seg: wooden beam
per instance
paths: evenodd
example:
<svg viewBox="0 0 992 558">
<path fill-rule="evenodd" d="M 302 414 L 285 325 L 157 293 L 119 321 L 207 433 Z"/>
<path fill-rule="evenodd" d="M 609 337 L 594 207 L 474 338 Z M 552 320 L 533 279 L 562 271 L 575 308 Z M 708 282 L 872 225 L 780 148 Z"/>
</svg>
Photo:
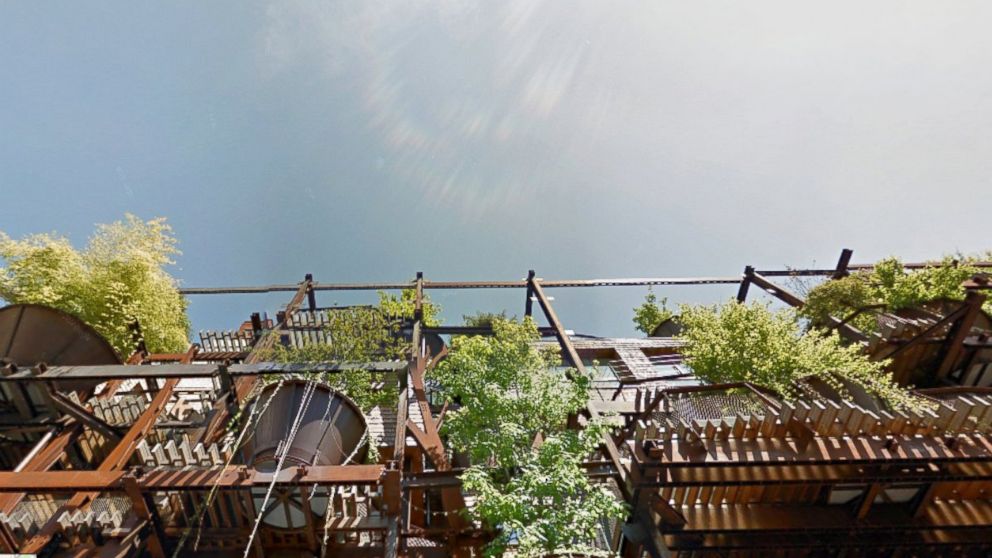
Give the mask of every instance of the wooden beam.
<svg viewBox="0 0 992 558">
<path fill-rule="evenodd" d="M 580 356 L 575 348 L 557 315 L 544 292 L 539 280 L 532 278 L 530 282 L 534 293 L 549 323 L 554 330 L 562 350 L 570 364 L 578 370 L 580 374 L 587 375 L 585 367 Z M 625 499 L 630 500 L 633 489 L 632 477 L 636 475 L 636 471 L 631 469 L 622 461 L 619 450 L 611 435 L 607 432 L 603 436 L 603 443 L 608 457 L 616 468 L 621 480 L 619 487 Z M 593 419 L 601 417 L 595 409 L 590 409 L 589 413 Z"/>
<path fill-rule="evenodd" d="M 800 297 L 787 289 L 773 283 L 765 277 L 755 271 L 750 276 L 750 281 L 770 294 L 789 305 L 796 308 L 800 308 L 805 305 L 805 301 Z"/>
<path fill-rule="evenodd" d="M 97 469 L 98 472 L 109 472 L 118 471 L 125 467 L 136 449 L 138 442 L 142 440 L 153 427 L 158 417 L 165 409 L 175 387 L 178 383 L 179 379 L 169 379 L 152 400 L 148 406 Z M 57 521 L 63 511 L 71 511 L 87 506 L 100 492 L 77 492 L 65 505 L 61 506 L 47 523 L 40 529 L 38 534 L 27 541 L 22 548 L 23 553 L 37 553 L 48 547 L 60 527 Z"/>
<path fill-rule="evenodd" d="M 859 503 L 855 515 L 858 520 L 864 520 L 876 498 L 884 489 L 884 485 L 880 483 L 872 483 L 866 491 L 861 501 Z"/>
<path fill-rule="evenodd" d="M 309 466 L 303 472 L 296 468 L 287 468 L 277 473 L 262 472 L 244 467 L 234 466 L 189 467 L 181 470 L 168 467 L 157 467 L 145 471 L 136 480 L 141 492 L 178 491 L 202 491 L 217 487 L 221 489 L 247 489 L 259 486 L 266 487 L 274 481 L 279 487 L 301 487 L 347 485 L 375 485 L 380 483 L 385 469 L 383 465 L 337 465 L 333 466 Z M 87 471 L 0 472 L 0 492 L 58 493 L 63 492 L 95 493 L 111 491 L 124 491 L 124 479 L 129 473 L 123 470 L 98 470 Z"/>
<path fill-rule="evenodd" d="M 123 488 L 131 503 L 131 513 L 140 519 L 149 522 L 150 528 L 146 541 L 146 549 L 152 558 L 165 558 L 166 554 L 162 545 L 161 530 L 162 526 L 157 514 L 157 510 L 149 504 L 141 490 L 135 477 L 131 475 L 125 475 L 122 479 Z"/>
<path fill-rule="evenodd" d="M 831 279 L 839 279 L 849 275 L 848 267 L 853 254 L 853 250 L 845 248 L 843 249 L 839 258 Z"/>
<path fill-rule="evenodd" d="M 82 431 L 82 427 L 77 423 L 71 423 L 40 451 L 34 454 L 16 473 L 39 472 L 48 470 L 61 459 L 67 450 Z M 10 514 L 26 494 L 21 492 L 19 493 L 7 493 L 0 495 L 0 513 Z"/>
<path fill-rule="evenodd" d="M 280 338 L 282 330 L 291 319 L 292 315 L 297 311 L 308 294 L 313 292 L 314 282 L 309 274 L 306 279 L 297 285 L 296 293 L 287 305 L 283 319 L 270 331 L 255 343 L 245 360 L 245 364 L 255 364 L 263 361 L 269 351 L 276 345 Z M 230 415 L 227 401 L 218 400 L 215 404 L 208 424 L 200 438 L 200 442 L 206 444 L 215 442 L 222 434 Z M 236 400 L 239 404 L 244 403 L 252 392 L 258 380 L 257 376 L 244 376 L 238 378 L 235 383 L 235 394 Z"/>
<path fill-rule="evenodd" d="M 88 426 L 109 441 L 113 443 L 117 443 L 121 440 L 121 435 L 117 428 L 115 428 L 91 413 L 86 409 L 56 392 L 50 385 L 46 385 L 48 400 L 57 410 L 61 411 L 76 420 Z"/>
<path fill-rule="evenodd" d="M 746 266 L 743 274 L 741 278 L 737 297 L 737 301 L 742 303 L 746 301 L 747 296 L 754 272 L 754 268 L 751 266 Z"/>
<path fill-rule="evenodd" d="M 963 315 L 950 331 L 943 350 L 943 354 L 936 375 L 938 381 L 943 380 L 955 367 L 963 350 L 964 341 L 968 336 L 982 308 L 986 296 L 979 292 L 971 290 L 966 293 L 964 304 L 965 310 Z"/>
</svg>

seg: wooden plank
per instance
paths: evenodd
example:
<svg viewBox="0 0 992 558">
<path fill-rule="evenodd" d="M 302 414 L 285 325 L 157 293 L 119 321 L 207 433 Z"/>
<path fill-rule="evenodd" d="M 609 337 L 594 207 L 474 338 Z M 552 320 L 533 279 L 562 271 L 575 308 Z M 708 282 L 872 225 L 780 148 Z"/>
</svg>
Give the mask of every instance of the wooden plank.
<svg viewBox="0 0 992 558">
<path fill-rule="evenodd" d="M 73 423 L 66 428 L 39 452 L 34 455 L 18 472 L 38 472 L 50 470 L 64 455 L 67 450 L 82 431 L 82 427 L 77 423 Z M 7 493 L 0 495 L 0 513 L 10 514 L 17 505 L 24 498 L 25 493 Z"/>
<path fill-rule="evenodd" d="M 138 444 L 154 426 L 157 419 L 164 410 L 179 380 L 168 379 L 142 414 L 98 467 L 97 472 L 106 472 L 119 471 L 126 465 L 137 448 Z M 27 553 L 36 553 L 47 547 L 59 527 L 57 520 L 63 511 L 70 511 L 86 506 L 99 492 L 77 492 L 40 530 L 38 534 L 26 542 L 21 551 Z"/>
</svg>

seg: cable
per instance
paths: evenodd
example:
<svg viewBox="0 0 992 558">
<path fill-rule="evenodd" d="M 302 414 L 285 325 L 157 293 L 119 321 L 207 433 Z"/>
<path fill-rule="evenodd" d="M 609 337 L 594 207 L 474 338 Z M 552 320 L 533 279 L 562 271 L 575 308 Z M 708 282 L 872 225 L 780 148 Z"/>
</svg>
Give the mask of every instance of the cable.
<svg viewBox="0 0 992 558">
<path fill-rule="evenodd" d="M 297 413 L 283 449 L 278 459 L 276 468 L 259 510 L 257 517 L 245 548 L 243 558 L 248 558 L 251 548 L 252 543 L 257 533 L 257 531 L 265 515 L 266 507 L 274 489 L 279 473 L 282 469 L 291 446 L 305 415 L 316 387 L 316 383 L 312 380 L 307 383 L 303 397 L 303 401 Z"/>
<path fill-rule="evenodd" d="M 263 416 L 269 405 L 284 383 L 284 379 L 281 379 L 259 412 L 257 405 L 253 407 L 225 463 L 225 471 L 231 464 L 235 455 L 239 449 L 246 433 L 250 430 L 254 432 L 252 425 L 252 418 L 258 415 L 259 419 Z M 202 534 L 202 524 L 207 509 L 213 502 L 219 487 L 220 477 L 218 476 L 202 505 L 196 508 L 194 512 L 194 522 L 198 523 L 197 537 L 194 543 L 194 550 L 197 550 Z M 193 527 L 189 522 L 182 535 L 171 558 L 178 558 Z M 183 509 L 185 514 L 185 505 Z"/>
</svg>

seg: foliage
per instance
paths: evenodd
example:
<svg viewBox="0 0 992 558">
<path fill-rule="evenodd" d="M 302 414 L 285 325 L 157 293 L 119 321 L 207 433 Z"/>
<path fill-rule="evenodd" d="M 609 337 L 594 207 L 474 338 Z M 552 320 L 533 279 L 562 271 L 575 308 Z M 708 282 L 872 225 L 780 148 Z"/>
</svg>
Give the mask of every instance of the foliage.
<svg viewBox="0 0 992 558">
<path fill-rule="evenodd" d="M 684 329 L 680 337 L 688 345 L 682 350 L 695 375 L 710 382 L 750 382 L 773 390 L 787 398 L 796 398 L 804 392 L 804 379 L 813 376 L 825 382 L 843 395 L 848 393 L 841 379 L 860 386 L 893 408 L 899 409 L 919 407 L 920 402 L 893 382 L 890 374 L 883 372 L 884 362 L 872 362 L 855 346 L 844 346 L 836 333 L 827 333 L 816 330 L 802 332 L 795 312 L 791 310 L 772 311 L 765 305 L 755 303 L 743 304 L 733 300 L 722 306 L 681 306 L 681 319 Z"/>
<path fill-rule="evenodd" d="M 463 325 L 471 327 L 492 327 L 496 321 L 511 321 L 516 319 L 516 316 L 508 317 L 506 311 L 503 310 L 498 313 L 490 312 L 478 312 L 473 315 L 463 315 Z"/>
<path fill-rule="evenodd" d="M 278 345 L 263 357 L 267 360 L 288 363 L 363 362 L 401 358 L 405 344 L 401 337 L 394 336 L 391 328 L 380 312 L 371 308 L 349 308 L 328 312 L 328 322 L 325 327 L 333 343 L 309 343 L 295 347 Z M 366 413 L 378 405 L 391 405 L 397 401 L 398 387 L 395 381 L 383 381 L 382 376 L 363 370 L 348 370 L 343 372 L 301 374 L 300 377 L 322 381 L 330 387 L 347 395 Z M 267 378 L 268 382 L 279 378 Z"/>
<path fill-rule="evenodd" d="M 592 453 L 597 447 L 605 430 L 599 427 L 590 427 L 580 432 L 564 431 L 552 435 L 536 450 L 526 453 L 513 477 L 504 482 L 492 468 L 471 467 L 461 477 L 466 489 L 478 495 L 477 514 L 491 525 L 501 525 L 501 531 L 497 538 L 486 550 L 489 556 L 501 556 L 512 537 L 516 537 L 515 556 L 542 556 L 550 552 L 562 554 L 571 552 L 584 553 L 590 551 L 589 542 L 594 540 L 604 518 L 622 518 L 626 512 L 624 503 L 590 482 L 581 466 L 581 457 Z"/>
<path fill-rule="evenodd" d="M 659 303 L 657 296 L 650 289 L 643 304 L 633 309 L 635 313 L 633 320 L 637 329 L 647 335 L 651 335 L 657 326 L 672 317 L 673 313 L 667 307 L 667 298 L 662 298 Z"/>
<path fill-rule="evenodd" d="M 440 382 L 446 397 L 460 401 L 462 407 L 447 414 L 445 428 L 453 447 L 470 452 L 475 463 L 511 464 L 528 451 L 536 433 L 564 429 L 569 414 L 585 407 L 590 380 L 577 375 L 575 382 L 564 379 L 560 371 L 551 369 L 561 362 L 554 348 L 541 351 L 532 344 L 539 339 L 535 323 L 529 319 L 522 324 L 505 321 L 494 322 L 494 336 L 460 336 L 455 338 L 448 356 L 431 374 Z"/>
<path fill-rule="evenodd" d="M 918 270 L 906 270 L 898 259 L 890 258 L 878 261 L 871 271 L 859 271 L 840 279 L 825 282 L 810 290 L 806 304 L 799 313 L 816 325 L 828 324 L 828 316 L 844 319 L 860 308 L 877 304 L 888 310 L 894 310 L 917 306 L 925 302 L 941 298 L 960 300 L 966 295 L 961 283 L 982 270 L 969 264 L 977 259 L 976 257 L 961 257 L 957 259 L 946 257 L 942 261 Z M 872 313 L 868 312 L 857 316 L 851 322 L 853 326 L 867 332 L 874 332 L 878 327 Z M 992 311 L 992 301 L 986 304 L 986 310 Z"/>
<path fill-rule="evenodd" d="M 379 298 L 379 310 L 388 317 L 410 319 L 414 319 L 416 292 L 412 289 L 404 289 L 399 296 L 381 291 L 378 292 Z M 430 301 L 429 296 L 425 293 L 422 299 L 423 324 L 427 326 L 436 326 L 440 325 L 439 317 L 441 310 L 440 306 Z"/>
<path fill-rule="evenodd" d="M 586 406 L 591 379 L 571 370 L 566 376 L 559 367 L 560 357 L 555 349 L 539 350 L 534 343 L 540 339 L 535 323 L 528 317 L 522 324 L 498 319 L 493 322 L 494 336 L 457 336 L 447 359 L 441 362 L 433 373 L 449 401 L 460 401 L 461 407 L 448 413 L 443 429 L 454 449 L 470 454 L 473 464 L 461 477 L 466 487 L 478 495 L 476 518 L 500 530 L 497 537 L 486 550 L 489 556 L 499 555 L 516 539 L 515 553 L 526 556 L 588 548 L 594 540 L 595 530 L 601 519 L 622 517 L 625 508 L 601 487 L 590 483 L 580 464 L 596 447 L 604 428 L 595 424 L 580 433 L 566 429 L 569 416 Z M 545 441 L 535 449 L 534 440 L 540 434 Z"/>
<path fill-rule="evenodd" d="M 349 307 L 329 310 L 324 328 L 332 343 L 309 343 L 298 347 L 276 346 L 264 358 L 278 362 L 299 363 L 346 362 L 359 363 L 407 358 L 410 345 L 400 331 L 402 318 L 413 318 L 415 295 L 412 290 L 405 290 L 399 297 L 379 292 L 379 307 Z M 305 374 L 301 377 L 324 381 L 332 388 L 347 394 L 365 413 L 377 406 L 395 406 L 398 395 L 398 386 L 396 382 L 365 370 L 349 370 L 335 373 Z M 438 323 L 436 316 L 440 309 L 425 296 L 423 306 L 425 323 L 429 319 L 434 323 Z"/>
<path fill-rule="evenodd" d="M 128 213 L 123 221 L 100 225 L 83 250 L 76 250 L 65 237 L 43 234 L 31 235 L 17 241 L 0 232 L 0 255 L 6 266 L 0 268 L 0 297 L 10 303 L 36 303 L 57 308 L 75 316 L 92 326 L 122 355 L 128 356 L 135 348 L 129 324 L 139 322 L 147 349 L 154 352 L 172 352 L 184 350 L 188 345 L 189 322 L 186 313 L 187 300 L 179 294 L 176 280 L 165 271 L 165 266 L 175 263 L 170 258 L 179 253 L 171 227 L 161 218 L 144 221 Z"/>
</svg>

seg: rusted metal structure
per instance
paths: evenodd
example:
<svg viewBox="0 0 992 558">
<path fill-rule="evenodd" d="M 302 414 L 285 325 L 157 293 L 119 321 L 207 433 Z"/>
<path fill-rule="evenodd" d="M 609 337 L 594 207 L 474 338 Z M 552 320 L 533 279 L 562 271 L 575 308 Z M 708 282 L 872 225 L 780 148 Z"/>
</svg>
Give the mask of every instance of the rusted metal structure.
<svg viewBox="0 0 992 558">
<path fill-rule="evenodd" d="M 834 270 L 747 271 L 740 277 L 544 280 L 532 272 L 520 281 L 429 281 L 420 274 L 409 283 L 321 284 L 308 275 L 300 284 L 184 290 L 187 295 L 284 291 L 295 293 L 274 321 L 255 315 L 231 332 L 207 332 L 184 354 L 149 354 L 140 348 L 126 360 L 75 361 L 52 358 L 52 337 L 38 331 L 13 340 L 29 348 L 3 367 L 0 429 L 0 552 L 63 556 L 475 556 L 491 535 L 460 512 L 474 501 L 459 485 L 459 462 L 446 450 L 440 430 L 447 408 L 434 403 L 425 374 L 446 352 L 439 335 L 488 333 L 486 328 L 424 325 L 422 303 L 425 289 L 522 289 L 526 316 L 539 309 L 544 321 L 541 332 L 559 347 L 566 365 L 596 374 L 586 417 L 615 416 L 619 426 L 587 464 L 588 473 L 630 504 L 630 517 L 622 524 L 603 525 L 599 546 L 625 556 L 723 556 L 988 555 L 992 550 L 992 394 L 987 328 L 980 307 L 987 283 L 977 277 L 966 301 L 923 310 L 876 339 L 838 322 L 840 332 L 907 370 L 930 369 L 932 388 L 921 392 L 937 403 L 932 414 L 893 413 L 852 402 L 823 400 L 787 403 L 755 385 L 701 385 L 679 359 L 679 342 L 673 338 L 611 339 L 578 337 L 565 330 L 546 289 L 653 285 L 736 284 L 742 300 L 753 285 L 796 307 L 803 300 L 773 281 L 789 275 L 839 277 L 854 267 L 846 250 Z M 320 290 L 413 289 L 416 311 L 406 329 L 411 346 L 406 360 L 369 363 L 294 364 L 263 361 L 267 348 L 322 341 L 322 312 L 315 299 Z M 258 379 L 315 370 L 332 373 L 358 368 L 399 387 L 397 404 L 363 413 L 338 393 L 289 380 L 279 395 Z M 254 439 L 243 449 L 229 423 L 256 414 L 267 417 L 246 435 Z M 274 457 L 281 444 L 290 444 L 292 457 L 279 468 Z M 0 342 L 8 324 L 17 310 L 0 310 Z M 366 445 L 381 457 L 375 464 L 362 459 Z M 274 405 L 272 414 L 256 413 L 266 401 Z"/>
</svg>

